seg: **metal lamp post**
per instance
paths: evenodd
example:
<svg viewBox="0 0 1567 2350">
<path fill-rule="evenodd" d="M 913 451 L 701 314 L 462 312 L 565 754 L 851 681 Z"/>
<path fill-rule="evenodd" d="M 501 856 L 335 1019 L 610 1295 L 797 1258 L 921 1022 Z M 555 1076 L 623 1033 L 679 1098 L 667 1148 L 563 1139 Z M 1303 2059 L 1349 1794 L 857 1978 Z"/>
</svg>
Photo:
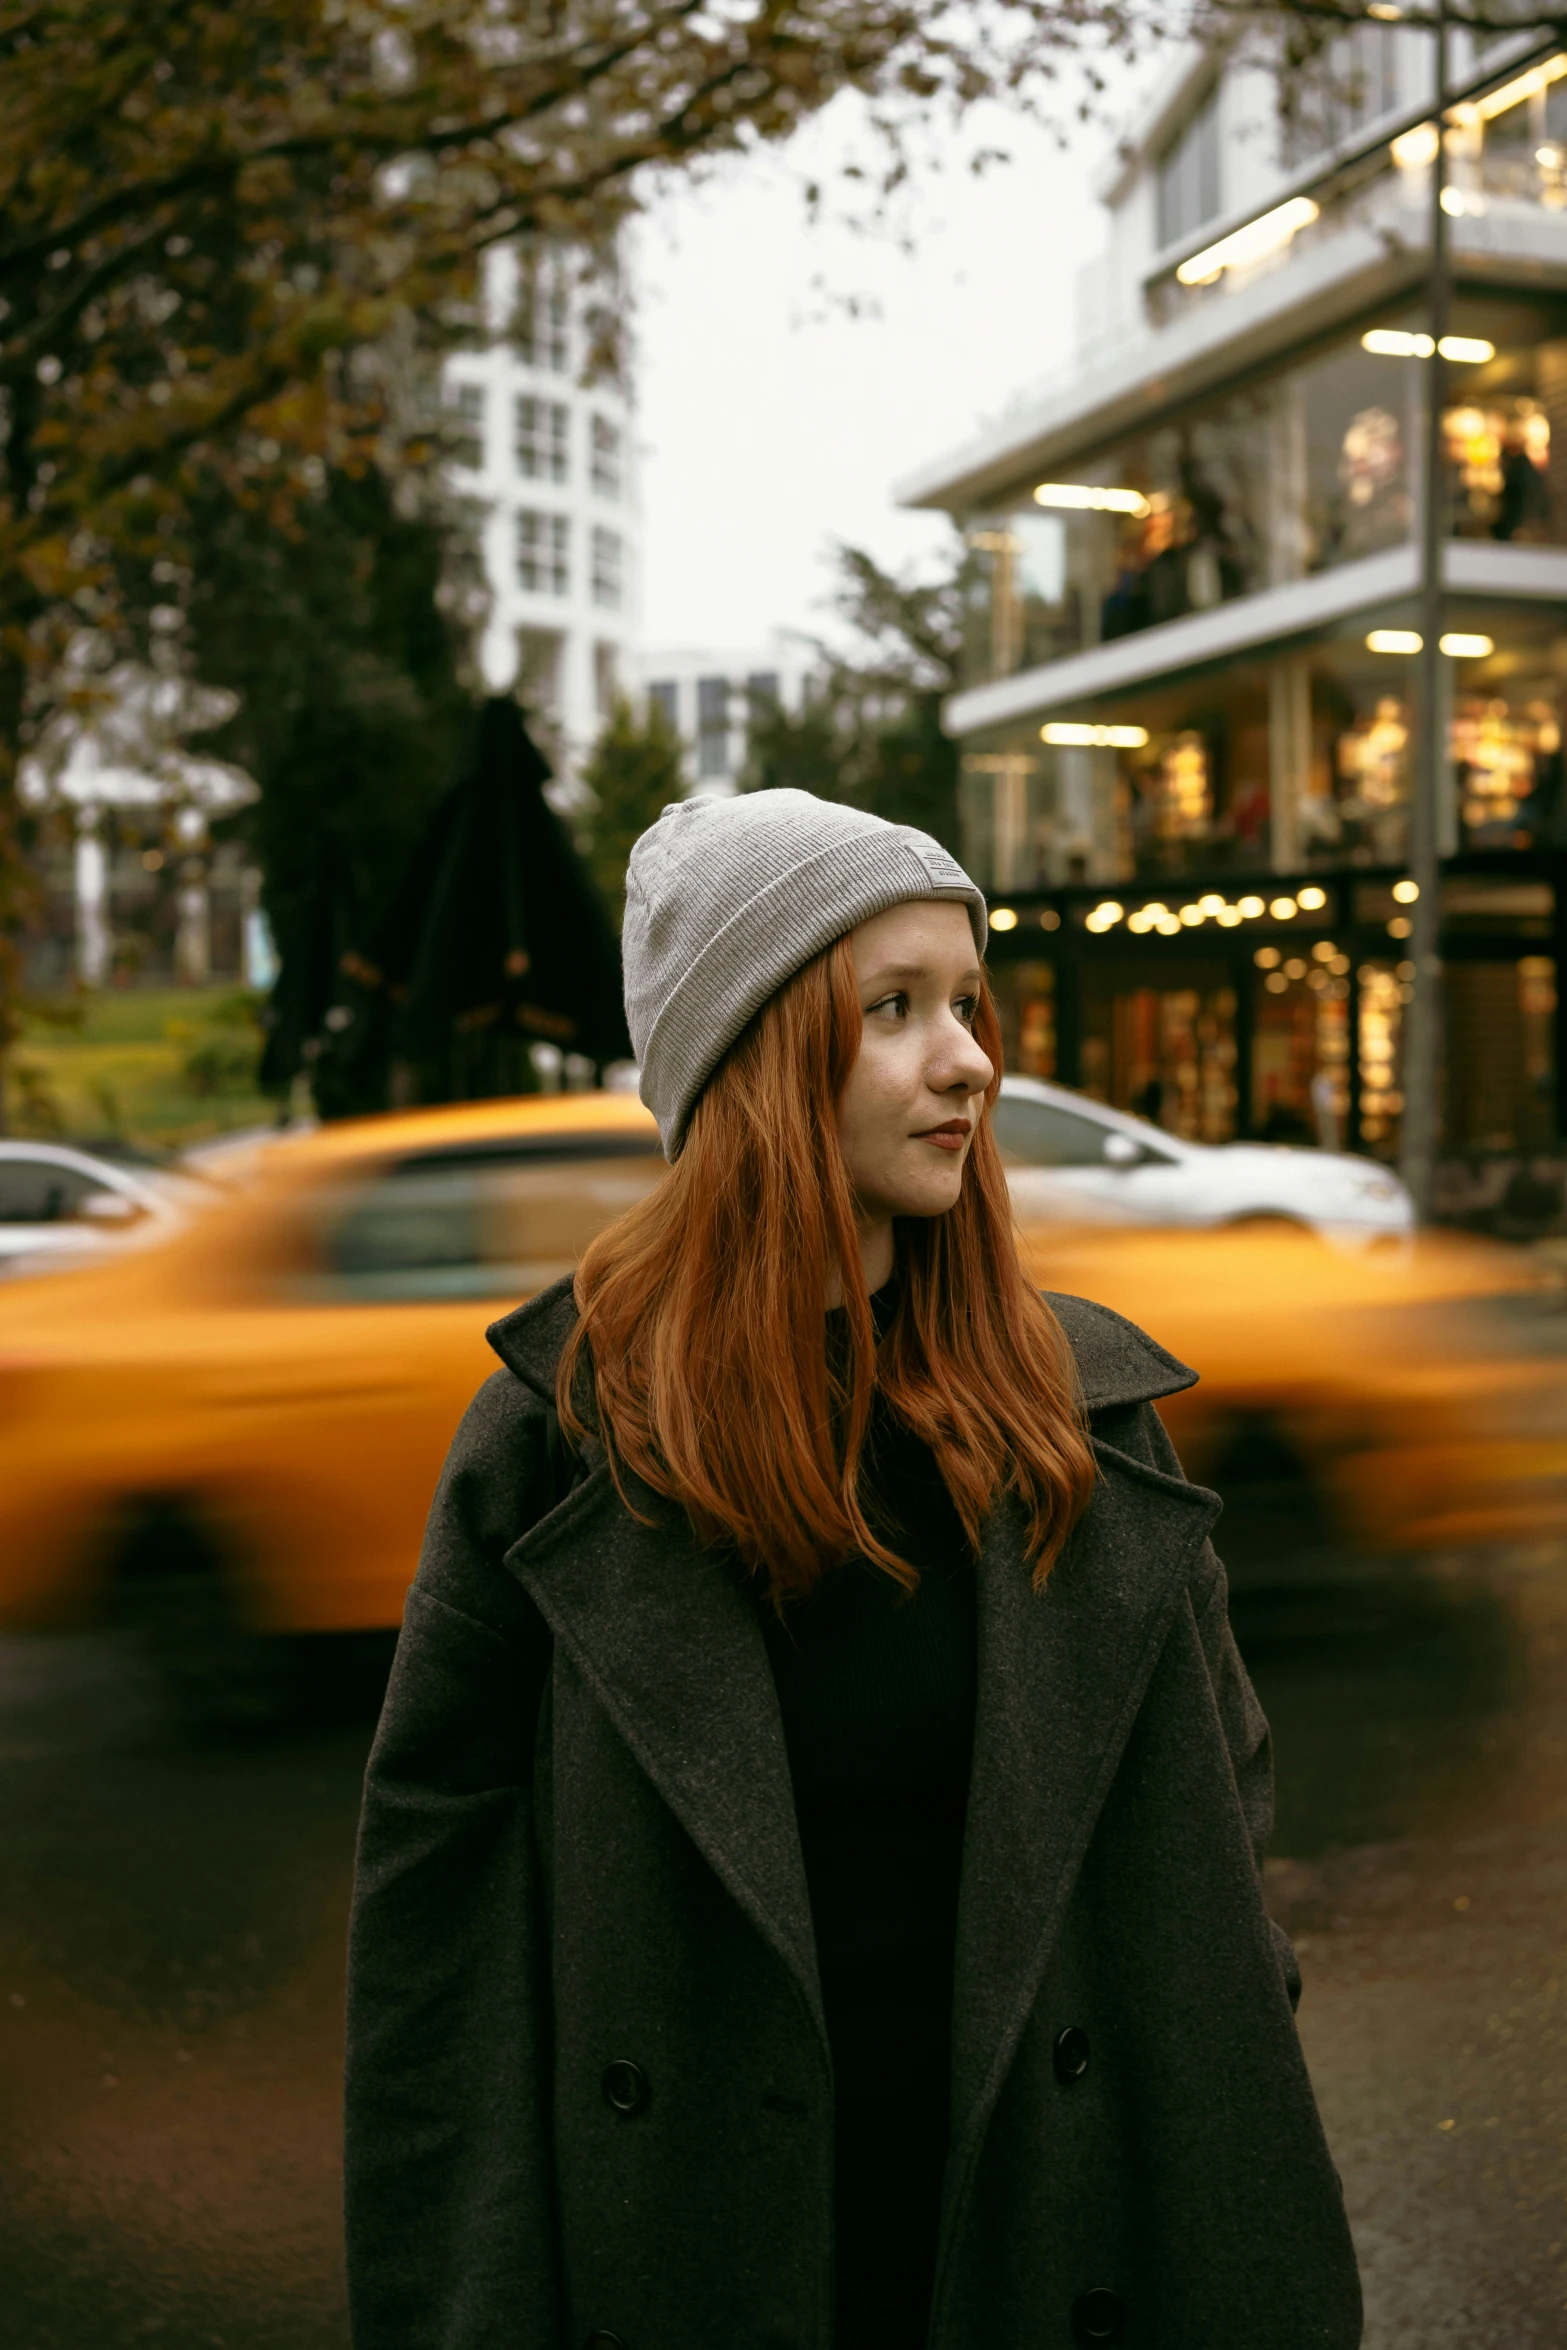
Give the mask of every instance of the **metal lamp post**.
<svg viewBox="0 0 1567 2350">
<path fill-rule="evenodd" d="M 1449 758 L 1443 666 L 1444 554 L 1449 517 L 1443 434 L 1446 365 L 1442 346 L 1448 330 L 1451 279 L 1447 205 L 1446 114 L 1448 103 L 1448 29 L 1445 4 L 1439 10 L 1435 34 L 1435 147 L 1431 165 L 1428 329 L 1432 347 L 1425 362 L 1420 633 L 1413 789 L 1409 814 L 1409 872 L 1419 891 L 1412 908 L 1410 951 L 1415 976 L 1404 1036 L 1401 1171 L 1422 1217 L 1430 1214 L 1438 1142 L 1442 991 L 1440 947 L 1440 833 Z"/>
</svg>

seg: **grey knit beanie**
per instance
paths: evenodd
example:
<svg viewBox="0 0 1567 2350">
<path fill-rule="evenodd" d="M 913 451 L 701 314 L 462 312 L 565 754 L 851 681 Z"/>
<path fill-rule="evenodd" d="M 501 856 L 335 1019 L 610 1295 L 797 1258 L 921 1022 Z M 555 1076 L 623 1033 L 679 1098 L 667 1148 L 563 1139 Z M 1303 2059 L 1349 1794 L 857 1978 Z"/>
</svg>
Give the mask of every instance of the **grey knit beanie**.
<svg viewBox="0 0 1567 2350">
<path fill-rule="evenodd" d="M 622 946 L 627 1019 L 640 1070 L 640 1094 L 658 1121 L 667 1157 L 677 1157 L 695 1101 L 726 1051 L 757 1012 L 794 974 L 863 921 L 908 900 L 941 899 L 965 902 L 980 955 L 986 950 L 987 920 L 984 895 L 951 856 L 926 833 L 793 789 L 771 789 L 727 799 L 699 798 L 669 805 L 633 848 L 628 867 Z"/>
</svg>

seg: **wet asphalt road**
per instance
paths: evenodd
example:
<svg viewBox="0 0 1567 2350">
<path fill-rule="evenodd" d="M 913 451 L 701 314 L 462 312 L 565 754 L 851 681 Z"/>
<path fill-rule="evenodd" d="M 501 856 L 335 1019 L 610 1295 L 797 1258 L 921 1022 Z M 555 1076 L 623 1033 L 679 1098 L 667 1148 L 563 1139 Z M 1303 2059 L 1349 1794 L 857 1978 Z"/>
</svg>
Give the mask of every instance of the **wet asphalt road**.
<svg viewBox="0 0 1567 2350">
<path fill-rule="evenodd" d="M 343 1923 L 368 1714 L 246 1746 L 191 1748 L 174 1734 L 132 1647 L 107 1636 L 0 1641 L 0 2338 L 9 2350 L 344 2350 L 337 2125 Z M 1371 2350 L 1557 2350 L 1567 2325 L 1567 1553 L 1485 1564 L 1450 1560 L 1376 1577 L 1239 1597 L 1236 1621 L 1277 1736 L 1281 1800 L 1269 1896 L 1298 1939 L 1307 1983 L 1301 2025 L 1363 2256 Z"/>
</svg>

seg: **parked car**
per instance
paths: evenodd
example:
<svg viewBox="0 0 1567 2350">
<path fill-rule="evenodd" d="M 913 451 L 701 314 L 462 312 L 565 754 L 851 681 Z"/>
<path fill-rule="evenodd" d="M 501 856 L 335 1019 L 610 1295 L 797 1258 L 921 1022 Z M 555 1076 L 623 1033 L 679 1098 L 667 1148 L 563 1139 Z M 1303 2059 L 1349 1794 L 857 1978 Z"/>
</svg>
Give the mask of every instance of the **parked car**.
<svg viewBox="0 0 1567 2350">
<path fill-rule="evenodd" d="M 35 1269 L 40 1263 L 95 1253 L 135 1232 L 140 1236 L 172 1229 L 180 1214 L 180 1188 L 154 1174 L 63 1143 L 0 1139 L 0 1271 Z"/>
<path fill-rule="evenodd" d="M 234 1630 L 295 1634 L 392 1628 L 398 1622 L 440 1463 L 468 1399 L 495 1364 L 483 1335 L 488 1320 L 571 1269 L 590 1237 L 664 1177 L 653 1120 L 628 1096 L 571 1095 L 403 1113 L 332 1126 L 268 1149 L 248 1184 L 223 1193 L 160 1244 L 0 1290 L 0 1623 L 77 1622 L 128 1604 L 145 1613 L 195 1711 L 228 1703 L 214 1657 L 261 1651 Z M 1400 1250 L 1329 1250 L 1297 1223 L 1168 1232 L 1034 1222 L 1023 1233 L 1037 1279 L 1121 1309 L 1203 1373 L 1201 1386 L 1164 1407 L 1193 1473 L 1228 1483 L 1258 1462 L 1297 1474 L 1338 1542 L 1382 1551 L 1557 1535 L 1567 1503 L 1567 1320 L 1560 1285 L 1527 1253 L 1457 1236 L 1424 1235 Z"/>
<path fill-rule="evenodd" d="M 1059 1085 L 1007 1076 L 993 1116 L 1015 1202 L 1023 1220 L 1203 1227 L 1260 1219 L 1297 1223 L 1348 1245 L 1408 1236 L 1416 1223 L 1412 1198 L 1396 1176 L 1372 1160 L 1300 1147 L 1234 1143 L 1217 1146 L 1192 1142 Z"/>
</svg>

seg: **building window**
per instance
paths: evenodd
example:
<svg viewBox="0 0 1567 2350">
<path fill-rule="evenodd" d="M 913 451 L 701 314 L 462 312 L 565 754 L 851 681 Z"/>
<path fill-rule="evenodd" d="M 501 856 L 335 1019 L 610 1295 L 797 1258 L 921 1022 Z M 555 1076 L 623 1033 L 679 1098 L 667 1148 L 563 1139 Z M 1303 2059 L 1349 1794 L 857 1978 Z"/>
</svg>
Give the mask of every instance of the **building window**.
<svg viewBox="0 0 1567 2350">
<path fill-rule="evenodd" d="M 660 710 L 671 729 L 678 731 L 679 723 L 679 681 L 666 680 L 653 683 L 648 688 L 648 702 Z"/>
<path fill-rule="evenodd" d="M 1217 214 L 1220 208 L 1219 86 L 1217 82 L 1159 162 L 1157 177 L 1157 237 L 1161 250 L 1183 239 Z"/>
<path fill-rule="evenodd" d="M 700 779 L 726 778 L 730 771 L 730 724 L 729 719 L 730 685 L 726 677 L 699 678 L 697 685 L 697 766 Z"/>
<path fill-rule="evenodd" d="M 557 719 L 559 711 L 563 638 L 555 632 L 524 628 L 517 633 L 518 664 L 517 689 L 530 715 L 551 722 Z"/>
<path fill-rule="evenodd" d="M 591 419 L 591 482 L 594 492 L 606 498 L 619 499 L 622 489 L 622 436 L 620 427 L 607 417 L 595 412 Z"/>
<path fill-rule="evenodd" d="M 592 534 L 591 592 L 594 603 L 607 608 L 618 608 L 622 600 L 622 542 L 618 533 L 595 525 Z"/>
<path fill-rule="evenodd" d="M 464 469 L 477 471 L 483 468 L 486 407 L 486 387 L 477 383 L 460 383 L 451 388 L 450 400 L 451 414 L 450 449 L 453 462 Z"/>
<path fill-rule="evenodd" d="M 524 395 L 517 400 L 515 445 L 518 470 L 527 477 L 563 482 L 568 478 L 569 411 L 565 403 Z"/>
<path fill-rule="evenodd" d="M 1280 81 L 1281 156 L 1286 167 L 1295 168 L 1394 108 L 1399 102 L 1399 33 L 1392 23 L 1362 23 L 1329 41 L 1317 57 Z"/>
<path fill-rule="evenodd" d="M 568 517 L 523 509 L 517 516 L 518 540 L 517 572 L 519 585 L 528 592 L 562 596 L 568 594 Z"/>
<path fill-rule="evenodd" d="M 568 371 L 570 355 L 570 295 L 555 275 L 535 268 L 522 271 L 513 326 L 513 339 L 521 360 L 544 373 L 563 374 Z"/>
</svg>

